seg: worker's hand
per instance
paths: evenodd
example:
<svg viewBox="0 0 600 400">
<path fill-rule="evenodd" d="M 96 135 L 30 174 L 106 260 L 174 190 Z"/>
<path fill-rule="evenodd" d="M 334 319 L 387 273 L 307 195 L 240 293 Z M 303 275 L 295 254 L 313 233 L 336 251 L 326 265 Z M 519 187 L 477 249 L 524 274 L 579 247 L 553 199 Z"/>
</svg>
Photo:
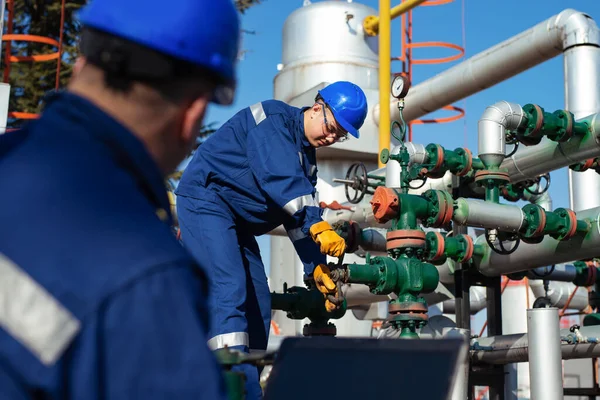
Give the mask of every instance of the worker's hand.
<svg viewBox="0 0 600 400">
<path fill-rule="evenodd" d="M 310 227 L 310 233 L 313 240 L 318 244 L 319 244 L 321 253 L 329 255 L 333 257 L 341 257 L 344 253 L 346 249 L 346 244 L 343 238 L 338 235 L 333 229 L 329 223 L 325 221 L 322 221 L 315 224 Z"/>
<path fill-rule="evenodd" d="M 335 301 L 337 303 L 341 303 L 339 300 L 340 294 L 338 290 L 338 286 L 336 284 L 331 278 L 330 274 L 331 274 L 330 270 L 327 266 L 323 264 L 319 264 L 315 269 L 313 273 L 313 278 L 316 286 L 319 291 L 324 294 L 325 298 L 325 307 L 328 312 L 331 312 L 340 307 L 332 301 L 330 299 Z"/>
</svg>

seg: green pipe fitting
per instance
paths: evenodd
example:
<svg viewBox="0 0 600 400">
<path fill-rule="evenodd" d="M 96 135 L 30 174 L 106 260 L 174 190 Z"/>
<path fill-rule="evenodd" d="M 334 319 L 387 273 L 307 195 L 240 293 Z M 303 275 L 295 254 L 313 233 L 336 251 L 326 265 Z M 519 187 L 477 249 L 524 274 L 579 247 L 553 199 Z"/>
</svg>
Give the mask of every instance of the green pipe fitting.
<svg viewBox="0 0 600 400">
<path fill-rule="evenodd" d="M 488 201 L 498 204 L 499 202 L 499 186 L 495 180 L 491 179 L 486 182 L 485 187 L 485 200 Z"/>
<path fill-rule="evenodd" d="M 431 293 L 437 288 L 439 280 L 439 273 L 436 267 L 428 263 L 423 262 L 415 258 L 400 257 L 395 260 L 389 257 L 374 257 L 369 260 L 369 264 L 351 264 L 347 265 L 347 274 L 346 281 L 350 283 L 355 283 L 366 284 L 371 290 L 373 294 L 383 295 L 394 293 L 399 296 L 406 295 L 416 299 L 419 293 Z"/>
<path fill-rule="evenodd" d="M 502 187 L 501 191 L 502 195 L 503 198 L 508 201 L 515 202 L 521 199 L 524 193 L 524 189 L 523 188 L 513 184 L 506 184 L 506 185 Z"/>
<path fill-rule="evenodd" d="M 471 152 L 467 149 L 462 148 L 458 148 L 454 150 L 447 150 L 438 144 L 431 143 L 427 145 L 425 149 L 427 153 L 428 164 L 421 166 L 427 169 L 426 176 L 433 178 L 440 178 L 448 171 L 458 176 L 465 176 L 473 167 L 473 160 Z"/>
<path fill-rule="evenodd" d="M 441 227 L 449 223 L 452 218 L 454 203 L 452 196 L 449 192 L 437 190 L 428 190 L 423 193 L 421 197 L 427 199 L 427 209 L 420 209 L 420 213 L 417 216 L 422 222 L 425 227 Z"/>
<path fill-rule="evenodd" d="M 533 204 L 529 204 L 523 207 L 524 219 L 524 228 L 521 229 L 521 235 L 527 239 L 540 238 L 547 234 L 553 238 L 560 241 L 572 238 L 575 234 L 589 231 L 589 225 L 586 221 L 577 220 L 573 211 L 563 208 L 558 208 L 553 211 L 545 211 L 542 207 Z"/>
<path fill-rule="evenodd" d="M 284 293 L 277 293 L 273 292 L 271 295 L 271 306 L 272 310 L 281 310 L 286 312 L 289 319 L 301 319 L 308 318 L 312 320 L 331 319 L 338 319 L 344 316 L 347 306 L 345 300 L 339 308 L 329 313 L 325 307 L 325 298 L 322 293 L 315 289 L 309 289 L 297 286 L 289 288 L 284 286 Z"/>
<path fill-rule="evenodd" d="M 442 265 L 448 258 L 458 262 L 465 262 L 471 258 L 474 250 L 473 243 L 469 241 L 465 235 L 451 236 L 445 236 L 438 232 L 431 231 L 426 234 L 425 259 L 436 265 Z"/>
<path fill-rule="evenodd" d="M 399 202 L 399 214 L 392 222 L 392 230 L 419 229 L 418 219 L 422 218 L 430 213 L 431 208 L 434 207 L 426 197 L 408 194 L 398 194 Z"/>
<path fill-rule="evenodd" d="M 543 108 L 537 105 L 531 104 L 527 104 L 523 108 L 527 122 L 525 126 L 516 131 L 516 135 L 520 142 L 526 145 L 537 145 L 545 135 L 551 140 L 559 142 L 564 142 L 575 136 L 581 136 L 587 133 L 589 128 L 587 122 L 575 122 L 573 114 L 565 110 L 558 110 L 552 113 L 545 112 Z"/>
<path fill-rule="evenodd" d="M 577 261 L 572 264 L 576 270 L 576 275 L 572 282 L 577 286 L 592 286 L 600 283 L 600 271 L 597 266 L 597 262 L 589 263 L 582 261 Z"/>
</svg>

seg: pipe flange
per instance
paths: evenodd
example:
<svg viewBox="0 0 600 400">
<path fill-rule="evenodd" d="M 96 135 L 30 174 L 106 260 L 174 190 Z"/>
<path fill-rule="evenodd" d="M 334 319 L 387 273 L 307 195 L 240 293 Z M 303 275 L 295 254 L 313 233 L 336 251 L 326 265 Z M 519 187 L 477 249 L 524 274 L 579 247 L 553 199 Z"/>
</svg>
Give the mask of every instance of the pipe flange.
<svg viewBox="0 0 600 400">
<path fill-rule="evenodd" d="M 407 248 L 425 248 L 426 239 L 426 235 L 424 231 L 420 230 L 397 230 L 393 231 L 388 231 L 386 235 L 387 242 L 386 244 L 386 248 L 388 251 L 396 249 Z"/>
<path fill-rule="evenodd" d="M 528 104 L 523 106 L 523 110 L 526 114 L 528 119 L 528 123 L 525 129 L 519 130 L 517 131 L 516 136 L 520 143 L 524 144 L 526 146 L 530 146 L 539 144 L 543 136 L 542 130 L 544 119 L 544 111 L 540 106 L 533 104 Z"/>
<path fill-rule="evenodd" d="M 576 233 L 577 229 L 577 220 L 575 212 L 569 209 L 563 208 L 557 208 L 553 213 L 561 219 L 562 225 L 556 232 L 550 233 L 550 236 L 555 239 L 561 241 L 568 240 L 573 237 Z"/>
<path fill-rule="evenodd" d="M 461 177 L 466 175 L 472 168 L 472 153 L 469 149 L 465 148 L 459 148 L 455 150 L 456 153 L 462 156 L 466 159 L 465 167 L 462 170 L 455 172 L 455 175 Z"/>
<path fill-rule="evenodd" d="M 393 189 L 381 186 L 376 189 L 370 202 L 375 220 L 380 223 L 385 223 L 398 215 L 400 205 L 398 195 Z"/>
<path fill-rule="evenodd" d="M 587 269 L 587 276 L 585 281 L 581 286 L 587 287 L 592 286 L 596 283 L 597 275 L 597 268 L 594 266 L 589 266 L 588 264 Z"/>
<path fill-rule="evenodd" d="M 441 178 L 446 172 L 442 169 L 445 160 L 444 149 L 441 145 L 437 144 L 430 144 L 426 146 L 429 156 L 429 163 L 434 165 L 430 169 L 429 167 L 426 176 L 430 178 Z"/>
<path fill-rule="evenodd" d="M 518 193 L 513 189 L 515 189 L 514 185 L 510 184 L 504 186 L 500 188 L 500 191 L 504 199 L 508 201 L 515 202 L 521 199 L 522 193 Z"/>
<path fill-rule="evenodd" d="M 586 161 L 571 165 L 569 168 L 577 172 L 583 172 L 591 168 L 596 160 L 595 158 L 590 158 L 592 159 L 587 159 Z"/>
<path fill-rule="evenodd" d="M 565 110 L 558 110 L 553 113 L 562 123 L 562 126 L 556 134 L 548 135 L 551 140 L 559 142 L 563 142 L 568 141 L 573 135 L 574 118 L 572 114 Z"/>
<path fill-rule="evenodd" d="M 427 305 L 421 302 L 413 301 L 394 301 L 389 304 L 388 309 L 389 314 L 426 314 L 428 310 Z"/>
<path fill-rule="evenodd" d="M 431 231 L 426 234 L 426 259 L 429 261 L 437 261 L 445 258 L 445 241 L 443 235 L 439 232 Z"/>
<path fill-rule="evenodd" d="M 442 227 L 447 225 L 452 219 L 454 208 L 454 201 L 450 193 L 439 190 L 428 190 L 423 193 L 423 197 L 427 198 L 431 204 L 429 216 L 422 221 L 425 226 L 430 227 Z"/>
<path fill-rule="evenodd" d="M 473 255 L 474 251 L 474 244 L 473 240 L 471 236 L 466 234 L 462 234 L 457 237 L 459 241 L 463 246 L 462 256 L 456 260 L 461 263 L 464 263 L 470 261 Z"/>
<path fill-rule="evenodd" d="M 509 182 L 510 178 L 508 172 L 500 171 L 480 170 L 475 173 L 474 182 L 480 182 L 485 180 L 492 179 L 498 181 Z"/>
<path fill-rule="evenodd" d="M 534 204 L 527 204 L 522 210 L 525 216 L 526 228 L 520 232 L 522 237 L 526 243 L 532 243 L 531 239 L 539 237 L 543 240 L 544 231 L 547 220 L 546 211 L 541 206 Z"/>
</svg>

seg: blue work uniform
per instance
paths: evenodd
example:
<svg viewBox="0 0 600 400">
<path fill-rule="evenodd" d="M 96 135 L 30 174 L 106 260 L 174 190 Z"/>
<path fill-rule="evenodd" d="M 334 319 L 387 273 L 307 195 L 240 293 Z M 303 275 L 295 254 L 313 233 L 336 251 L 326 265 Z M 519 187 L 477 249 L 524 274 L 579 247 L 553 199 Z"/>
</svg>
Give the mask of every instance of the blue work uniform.
<svg viewBox="0 0 600 400">
<path fill-rule="evenodd" d="M 169 205 L 161 172 L 141 142 L 119 123 L 87 100 L 67 92 L 58 94 L 49 103 L 41 118 L 22 130 L 0 136 L 0 274 L 0 398 L 5 399 L 226 399 L 220 367 L 206 344 L 208 323 L 206 276 L 173 235 Z"/>
<path fill-rule="evenodd" d="M 325 263 L 326 259 L 310 236 L 309 230 L 312 225 L 321 221 L 322 210 L 315 199 L 317 177 L 316 152 L 304 135 L 304 109 L 293 107 L 279 101 L 270 100 L 256 104 L 237 113 L 201 145 L 186 168 L 176 190 L 178 219 L 183 243 L 196 256 L 199 263 L 209 274 L 211 323 L 209 346 L 213 349 L 232 347 L 246 351 L 266 349 L 270 325 L 271 306 L 268 284 L 255 236 L 265 234 L 283 223 L 304 265 L 305 273 L 309 276 L 318 264 Z M 257 368 L 246 365 L 237 367 L 248 376 L 247 390 L 250 399 L 260 398 Z"/>
</svg>

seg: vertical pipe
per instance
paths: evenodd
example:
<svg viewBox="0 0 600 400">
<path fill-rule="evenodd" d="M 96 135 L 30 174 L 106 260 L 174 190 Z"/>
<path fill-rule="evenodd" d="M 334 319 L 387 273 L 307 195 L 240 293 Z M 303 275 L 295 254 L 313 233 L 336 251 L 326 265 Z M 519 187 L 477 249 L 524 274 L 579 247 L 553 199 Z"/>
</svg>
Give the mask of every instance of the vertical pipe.
<svg viewBox="0 0 600 400">
<path fill-rule="evenodd" d="M 531 400 L 554 400 L 563 399 L 562 370 L 562 359 L 560 335 L 559 316 L 557 308 L 537 308 L 527 310 L 528 349 L 531 393 Z"/>
<path fill-rule="evenodd" d="M 600 112 L 600 55 L 600 48 L 591 44 L 572 47 L 564 52 L 565 96 L 566 109 L 573 113 L 576 119 Z M 582 172 L 576 172 L 569 169 L 569 181 L 570 207 L 575 211 L 600 206 L 600 175 L 593 170 Z M 593 28 L 598 29 L 594 24 Z"/>
<path fill-rule="evenodd" d="M 380 104 L 390 104 L 391 69 L 391 23 L 390 0 L 379 0 L 379 98 Z M 390 111 L 389 107 L 383 107 L 380 112 L 379 135 L 379 153 L 383 149 L 390 149 Z M 379 169 L 385 165 L 379 160 Z"/>
</svg>

